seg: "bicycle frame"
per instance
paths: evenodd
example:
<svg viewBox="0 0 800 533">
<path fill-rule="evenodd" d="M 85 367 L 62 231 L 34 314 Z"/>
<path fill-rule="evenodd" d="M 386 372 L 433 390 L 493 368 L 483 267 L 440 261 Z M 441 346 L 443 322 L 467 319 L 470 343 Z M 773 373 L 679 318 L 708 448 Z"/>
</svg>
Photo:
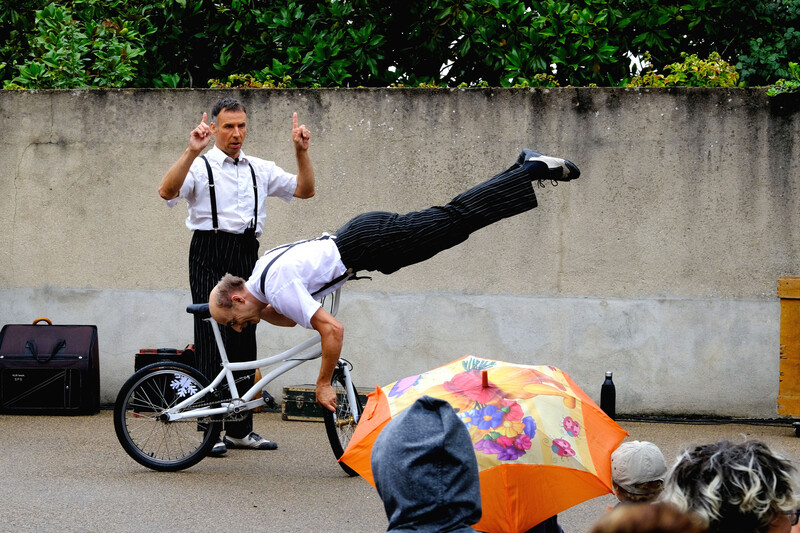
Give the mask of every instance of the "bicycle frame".
<svg viewBox="0 0 800 533">
<path fill-rule="evenodd" d="M 233 363 L 229 361 L 221 336 L 219 326 L 213 318 L 204 318 L 211 325 L 220 354 L 223 368 L 208 386 L 190 396 L 174 406 L 161 415 L 165 421 L 175 421 L 192 418 L 198 418 L 229 414 L 236 414 L 265 405 L 265 399 L 256 396 L 265 386 L 279 376 L 304 363 L 321 357 L 321 340 L 318 334 L 279 354 L 253 361 Z M 283 363 L 266 374 L 240 397 L 233 375 L 235 371 L 253 370 L 278 364 Z M 185 410 L 216 389 L 224 380 L 227 382 L 233 401 L 229 403 L 224 403 L 219 407 L 205 407 Z M 331 315 L 335 316 L 339 305 L 341 287 L 331 294 Z M 352 387 L 348 387 L 347 394 L 351 405 L 356 405 L 358 401 L 353 392 Z M 340 361 L 347 383 L 351 383 L 349 367 Z M 357 423 L 358 413 L 353 413 Z"/>
</svg>

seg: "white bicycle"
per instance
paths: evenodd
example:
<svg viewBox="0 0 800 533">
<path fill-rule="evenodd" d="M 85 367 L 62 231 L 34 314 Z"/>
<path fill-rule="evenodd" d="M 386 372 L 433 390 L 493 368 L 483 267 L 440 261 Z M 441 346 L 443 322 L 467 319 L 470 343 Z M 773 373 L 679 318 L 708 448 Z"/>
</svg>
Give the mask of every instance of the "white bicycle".
<svg viewBox="0 0 800 533">
<path fill-rule="evenodd" d="M 206 457 L 217 440 L 224 421 L 241 419 L 247 411 L 264 406 L 274 406 L 274 399 L 262 389 L 279 376 L 301 364 L 321 357 L 321 342 L 317 335 L 279 354 L 248 362 L 230 363 L 223 344 L 218 324 L 211 318 L 207 304 L 192 304 L 186 310 L 210 322 L 222 360 L 222 370 L 211 382 L 199 371 L 185 364 L 170 362 L 158 362 L 142 368 L 129 378 L 118 393 L 114 411 L 114 423 L 117 437 L 125 451 L 138 463 L 157 471 L 177 471 L 191 467 Z M 333 373 L 332 384 L 337 394 L 337 407 L 335 413 L 322 408 L 326 432 L 336 459 L 340 458 L 352 435 L 363 409 L 351 377 L 352 364 L 340 358 Z M 261 368 L 263 377 L 241 396 L 233 375 L 235 371 L 253 370 Z M 335 316 L 338 309 L 341 288 L 330 295 L 330 313 Z M 340 461 L 341 468 L 352 477 L 357 473 Z M 263 370 L 274 366 L 268 373 Z"/>
</svg>

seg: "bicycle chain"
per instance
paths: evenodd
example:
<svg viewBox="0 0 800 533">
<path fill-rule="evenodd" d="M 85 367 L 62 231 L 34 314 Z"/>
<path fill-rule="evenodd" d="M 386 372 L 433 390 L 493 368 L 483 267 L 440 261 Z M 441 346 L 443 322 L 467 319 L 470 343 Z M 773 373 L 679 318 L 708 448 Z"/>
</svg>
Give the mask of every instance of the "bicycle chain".
<svg viewBox="0 0 800 533">
<path fill-rule="evenodd" d="M 247 412 L 247 410 L 240 413 L 228 415 L 221 418 L 210 418 L 206 417 L 200 418 L 189 418 L 172 421 L 171 423 L 195 423 L 216 422 L 238 422 L 244 420 Z M 235 401 L 231 398 L 222 399 L 216 398 L 211 401 L 204 403 L 195 403 L 190 406 L 192 409 L 199 408 L 219 406 L 222 403 L 230 403 Z M 235 383 L 241 383 L 245 378 L 238 378 Z M 215 392 L 208 394 L 213 396 Z"/>
<path fill-rule="evenodd" d="M 247 410 L 237 414 L 233 414 L 229 416 L 225 416 L 222 418 L 211 418 L 207 417 L 197 418 L 186 418 L 172 421 L 169 423 L 191 423 L 200 424 L 210 422 L 238 422 L 244 420 L 247 412 Z M 229 403 L 233 401 L 232 399 L 227 399 L 225 400 L 216 400 L 212 402 L 202 403 L 195 403 L 189 407 L 193 409 L 198 408 L 219 406 L 220 403 Z"/>
</svg>

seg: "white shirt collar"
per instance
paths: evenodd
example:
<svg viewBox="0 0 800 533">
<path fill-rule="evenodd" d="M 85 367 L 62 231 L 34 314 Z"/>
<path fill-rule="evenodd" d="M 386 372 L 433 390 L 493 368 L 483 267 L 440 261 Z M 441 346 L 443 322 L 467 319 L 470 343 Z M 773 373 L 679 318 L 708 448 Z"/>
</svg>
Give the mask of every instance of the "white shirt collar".
<svg viewBox="0 0 800 533">
<path fill-rule="evenodd" d="M 233 158 L 230 157 L 215 145 L 206 153 L 208 158 L 221 166 L 226 160 L 232 164 L 233 164 Z M 240 150 L 239 157 L 239 161 L 244 163 L 248 163 L 248 159 L 243 150 Z"/>
</svg>

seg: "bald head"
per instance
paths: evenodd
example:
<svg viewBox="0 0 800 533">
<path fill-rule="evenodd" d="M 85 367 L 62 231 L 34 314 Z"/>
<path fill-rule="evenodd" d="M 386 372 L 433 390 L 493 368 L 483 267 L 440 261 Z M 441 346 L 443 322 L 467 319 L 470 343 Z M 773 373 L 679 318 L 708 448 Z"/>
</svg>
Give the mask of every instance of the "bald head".
<svg viewBox="0 0 800 533">
<path fill-rule="evenodd" d="M 239 331 L 250 323 L 256 323 L 260 320 L 256 312 L 255 318 L 249 304 L 249 292 L 246 288 L 244 279 L 227 273 L 211 291 L 209 298 L 209 310 L 215 321 L 226 326 L 230 326 Z"/>
<path fill-rule="evenodd" d="M 209 310 L 213 318 L 220 323 L 224 323 L 221 314 L 223 311 L 232 307 L 232 303 L 229 299 L 226 305 L 220 303 L 219 291 L 216 285 L 212 290 L 209 297 Z"/>
</svg>

